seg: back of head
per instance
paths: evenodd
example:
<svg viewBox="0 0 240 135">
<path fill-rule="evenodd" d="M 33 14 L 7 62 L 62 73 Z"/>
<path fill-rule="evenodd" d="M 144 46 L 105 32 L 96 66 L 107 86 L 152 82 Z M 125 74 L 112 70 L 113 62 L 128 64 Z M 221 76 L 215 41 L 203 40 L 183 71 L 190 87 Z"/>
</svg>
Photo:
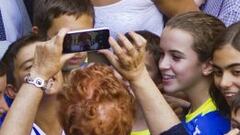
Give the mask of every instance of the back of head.
<svg viewBox="0 0 240 135">
<path fill-rule="evenodd" d="M 51 27 L 53 20 L 54 19 L 62 15 L 72 15 L 76 17 L 76 19 L 82 15 L 85 14 L 93 17 L 94 19 L 94 11 L 93 6 L 91 2 L 91 0 L 35 0 L 34 3 L 34 4 L 33 25 L 38 27 L 39 29 L 39 33 L 42 34 L 46 34 L 49 28 Z"/>
<path fill-rule="evenodd" d="M 69 79 L 68 85 L 64 87 L 64 90 L 58 95 L 58 99 L 60 102 L 59 111 L 59 115 L 60 121 L 67 135 L 126 135 L 130 134 L 132 128 L 134 109 L 134 102 L 133 97 L 128 91 L 126 86 L 119 80 L 115 77 L 111 68 L 107 66 L 99 65 L 94 65 L 85 69 L 77 70 L 72 72 Z"/>
<path fill-rule="evenodd" d="M 193 46 L 192 45 L 194 51 L 198 54 L 198 57 L 201 62 L 203 62 L 211 58 L 211 54 L 213 49 L 214 44 L 216 40 L 220 35 L 226 28 L 224 24 L 220 20 L 213 16 L 205 14 L 201 12 L 190 12 L 182 14 L 181 14 L 172 18 L 167 22 L 166 27 L 175 28 L 189 32 L 193 37 L 194 41 Z"/>
</svg>

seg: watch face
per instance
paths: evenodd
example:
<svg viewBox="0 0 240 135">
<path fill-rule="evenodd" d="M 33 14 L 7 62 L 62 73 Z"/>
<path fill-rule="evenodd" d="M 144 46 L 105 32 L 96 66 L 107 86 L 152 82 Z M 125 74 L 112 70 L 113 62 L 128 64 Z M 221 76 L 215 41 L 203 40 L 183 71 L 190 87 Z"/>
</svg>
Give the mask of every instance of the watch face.
<svg viewBox="0 0 240 135">
<path fill-rule="evenodd" d="M 40 78 L 38 78 L 38 77 L 34 79 L 34 84 L 38 87 L 43 87 L 44 85 L 44 80 Z"/>
<path fill-rule="evenodd" d="M 48 88 L 46 87 L 48 83 L 46 82 L 41 78 L 40 77 L 32 78 L 30 74 L 28 74 L 24 79 L 26 83 L 32 84 L 37 87 L 42 89 L 44 91 Z"/>
</svg>

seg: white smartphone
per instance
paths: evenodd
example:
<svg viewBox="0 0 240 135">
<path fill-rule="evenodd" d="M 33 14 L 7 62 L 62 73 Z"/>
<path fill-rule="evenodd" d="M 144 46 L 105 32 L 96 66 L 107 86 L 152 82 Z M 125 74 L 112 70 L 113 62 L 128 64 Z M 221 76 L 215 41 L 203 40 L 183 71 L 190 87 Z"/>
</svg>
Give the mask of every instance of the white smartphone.
<svg viewBox="0 0 240 135">
<path fill-rule="evenodd" d="M 108 41 L 109 35 L 109 29 L 105 27 L 103 28 L 96 28 L 83 30 L 71 31 L 67 33 L 64 39 L 63 46 L 63 53 L 83 52 L 86 51 L 94 51 L 102 49 L 109 49 L 110 47 L 110 45 Z"/>
</svg>

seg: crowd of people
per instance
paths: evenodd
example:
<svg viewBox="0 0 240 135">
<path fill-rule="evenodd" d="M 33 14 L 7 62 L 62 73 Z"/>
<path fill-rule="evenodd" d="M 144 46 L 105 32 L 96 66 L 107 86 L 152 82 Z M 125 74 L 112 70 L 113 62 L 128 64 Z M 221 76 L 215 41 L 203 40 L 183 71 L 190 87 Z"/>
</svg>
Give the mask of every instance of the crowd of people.
<svg viewBox="0 0 240 135">
<path fill-rule="evenodd" d="M 124 135 L 235 135 L 240 134 L 240 45 L 240 0 L 121 0 L 12 0 L 4 1 L 0 0 L 0 127 L 0 135 Z M 108 27 L 110 31 L 109 43 L 112 48 L 93 52 L 82 52 L 63 54 L 63 44 L 66 33 L 72 30 L 82 30 L 103 27 Z"/>
</svg>

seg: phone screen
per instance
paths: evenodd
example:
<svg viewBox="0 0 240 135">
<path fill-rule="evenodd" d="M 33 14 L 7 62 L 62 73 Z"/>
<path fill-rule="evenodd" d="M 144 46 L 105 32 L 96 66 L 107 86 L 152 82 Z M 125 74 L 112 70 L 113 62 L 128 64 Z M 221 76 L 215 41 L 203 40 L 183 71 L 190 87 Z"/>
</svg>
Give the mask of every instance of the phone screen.
<svg viewBox="0 0 240 135">
<path fill-rule="evenodd" d="M 109 35 L 109 29 L 105 28 L 100 28 L 98 29 L 92 29 L 80 31 L 74 31 L 67 33 L 64 39 L 63 46 L 63 53 L 84 52 L 85 51 L 94 51 L 102 49 L 106 49 L 110 48 L 110 45 L 108 41 Z"/>
</svg>

